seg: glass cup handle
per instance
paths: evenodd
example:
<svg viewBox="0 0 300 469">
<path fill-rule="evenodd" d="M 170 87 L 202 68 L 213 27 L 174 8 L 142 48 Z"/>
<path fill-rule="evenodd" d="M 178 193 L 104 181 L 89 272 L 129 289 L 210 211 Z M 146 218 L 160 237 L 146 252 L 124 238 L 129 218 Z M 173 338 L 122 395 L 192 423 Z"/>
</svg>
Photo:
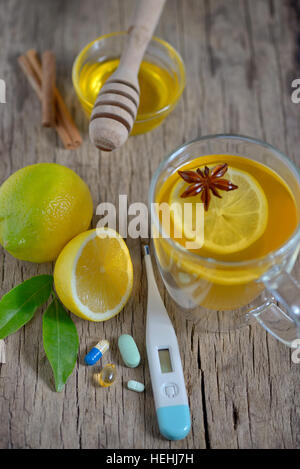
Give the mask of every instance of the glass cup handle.
<svg viewBox="0 0 300 469">
<path fill-rule="evenodd" d="M 291 274 L 286 271 L 282 271 L 274 276 L 268 274 L 268 278 L 262 280 L 273 299 L 266 302 L 264 306 L 253 312 L 253 315 L 260 324 L 271 334 L 277 339 L 290 347 L 299 347 L 299 341 L 295 342 L 300 336 L 300 284 Z"/>
</svg>

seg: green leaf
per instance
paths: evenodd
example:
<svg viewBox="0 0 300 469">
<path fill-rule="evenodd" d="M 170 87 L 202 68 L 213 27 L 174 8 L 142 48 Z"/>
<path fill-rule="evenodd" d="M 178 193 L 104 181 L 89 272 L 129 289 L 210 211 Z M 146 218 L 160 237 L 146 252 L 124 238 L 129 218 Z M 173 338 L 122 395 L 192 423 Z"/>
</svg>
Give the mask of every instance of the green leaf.
<svg viewBox="0 0 300 469">
<path fill-rule="evenodd" d="M 67 380 L 74 368 L 77 358 L 79 343 L 76 327 L 68 314 L 57 298 L 55 298 L 44 314 L 43 319 L 43 340 L 45 353 L 51 365 L 54 374 L 56 391 L 61 392 Z"/>
<path fill-rule="evenodd" d="M 0 340 L 15 332 L 32 319 L 36 310 L 39 307 L 47 301 L 51 293 L 53 282 L 53 275 L 42 275 L 33 277 L 14 288 L 5 295 L 2 298 L 0 302 Z"/>
</svg>

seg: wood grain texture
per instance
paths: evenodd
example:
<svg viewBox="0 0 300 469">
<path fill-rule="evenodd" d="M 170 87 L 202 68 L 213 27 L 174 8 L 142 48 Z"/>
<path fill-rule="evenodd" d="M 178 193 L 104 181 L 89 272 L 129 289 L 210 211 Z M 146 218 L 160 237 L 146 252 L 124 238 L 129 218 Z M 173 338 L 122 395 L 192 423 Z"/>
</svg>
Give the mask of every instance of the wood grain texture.
<svg viewBox="0 0 300 469">
<path fill-rule="evenodd" d="M 0 183 L 20 167 L 37 162 L 59 162 L 75 170 L 90 186 L 96 206 L 100 201 L 117 202 L 119 194 L 128 194 L 128 202 L 146 202 L 150 178 L 163 158 L 177 146 L 200 135 L 233 132 L 265 139 L 286 153 L 299 165 L 299 107 L 291 102 L 291 81 L 300 76 L 300 70 L 295 61 L 296 39 L 300 25 L 289 0 L 168 0 L 156 33 L 173 44 L 183 56 L 187 71 L 187 87 L 177 108 L 160 127 L 147 134 L 130 138 L 124 147 L 111 154 L 99 153 L 88 140 L 88 122 L 76 98 L 71 82 L 71 65 L 78 51 L 87 43 L 102 34 L 127 28 L 134 3 L 130 0 L 51 0 L 11 1 L 0 0 L 0 77 L 7 82 L 7 104 L 0 104 Z M 7 339 L 6 365 L 0 365 L 0 448 L 300 448 L 300 421 L 299 400 L 300 366 L 292 363 L 290 350 L 276 341 L 255 324 L 227 334 L 200 334 L 168 297 L 159 278 L 158 283 L 176 329 L 181 348 L 192 413 L 192 431 L 185 441 L 171 443 L 161 438 L 157 427 L 145 353 L 146 280 L 139 240 L 128 240 L 134 266 L 134 286 L 132 298 L 119 317 L 104 324 L 95 324 L 74 318 L 80 337 L 80 357 L 63 393 L 55 394 L 51 370 L 42 347 L 41 323 L 42 311 L 23 329 Z M 40 127 L 40 105 L 18 67 L 17 56 L 31 47 L 54 50 L 57 58 L 57 83 L 84 136 L 84 144 L 75 151 L 63 151 L 54 132 Z M 89 348 L 101 338 L 109 339 L 112 345 L 109 359 L 118 365 L 118 382 L 108 390 L 95 388 L 92 384 L 92 370 L 83 365 L 83 358 Z M 0 280 L 1 294 L 33 275 L 52 272 L 52 265 L 35 265 L 15 260 L 1 248 L 0 253 Z M 117 351 L 117 338 L 122 332 L 135 336 L 142 356 L 142 366 L 133 370 L 123 367 Z M 127 379 L 136 379 L 146 383 L 146 392 L 138 395 L 125 389 Z"/>
</svg>

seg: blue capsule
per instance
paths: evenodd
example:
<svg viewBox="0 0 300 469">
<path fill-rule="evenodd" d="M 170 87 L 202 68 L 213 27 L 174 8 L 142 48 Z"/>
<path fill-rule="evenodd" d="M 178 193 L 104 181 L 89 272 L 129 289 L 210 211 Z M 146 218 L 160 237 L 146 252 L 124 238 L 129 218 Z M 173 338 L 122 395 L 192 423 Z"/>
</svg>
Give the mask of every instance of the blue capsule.
<svg viewBox="0 0 300 469">
<path fill-rule="evenodd" d="M 109 348 L 109 343 L 107 340 L 103 340 L 99 342 L 88 352 L 88 353 L 85 357 L 85 363 L 90 366 L 94 365 L 103 355 Z"/>
</svg>

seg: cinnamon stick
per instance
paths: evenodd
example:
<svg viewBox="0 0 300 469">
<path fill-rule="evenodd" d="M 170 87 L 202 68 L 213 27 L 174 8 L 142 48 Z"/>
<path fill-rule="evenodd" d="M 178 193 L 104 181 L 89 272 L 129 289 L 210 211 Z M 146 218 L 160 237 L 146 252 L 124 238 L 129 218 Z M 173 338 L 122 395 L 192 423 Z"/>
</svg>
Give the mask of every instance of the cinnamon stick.
<svg viewBox="0 0 300 469">
<path fill-rule="evenodd" d="M 63 144 L 66 149 L 76 149 L 82 142 L 80 134 L 57 88 L 54 91 L 55 99 L 56 119 L 55 128 Z M 19 64 L 21 67 L 30 84 L 36 93 L 39 99 L 42 100 L 42 68 L 36 51 L 30 49 L 25 55 L 21 55 L 18 59 Z"/>
<path fill-rule="evenodd" d="M 62 123 L 70 137 L 73 143 L 75 148 L 82 144 L 82 139 L 80 134 L 67 108 L 61 95 L 56 87 L 55 88 L 54 92 L 56 100 L 56 106 L 57 116 L 60 116 Z M 42 82 L 42 71 L 40 62 L 36 51 L 32 49 L 27 51 L 26 55 L 35 72 Z"/>
<path fill-rule="evenodd" d="M 45 51 L 42 55 L 42 125 L 45 127 L 55 127 L 55 92 L 56 70 L 55 55 L 50 51 Z"/>
<path fill-rule="evenodd" d="M 41 82 L 37 75 L 33 69 L 28 59 L 24 54 L 18 58 L 18 62 L 29 82 L 33 89 L 36 93 L 39 99 L 42 100 L 42 91 Z M 58 119 L 55 126 L 57 132 L 63 144 L 66 149 L 74 149 L 75 147 L 70 137 L 62 124 L 61 119 Z"/>
<path fill-rule="evenodd" d="M 41 101 L 42 98 L 41 84 L 37 76 L 31 66 L 26 56 L 23 55 L 18 57 L 18 62 L 29 82 L 33 89 Z"/>
</svg>

